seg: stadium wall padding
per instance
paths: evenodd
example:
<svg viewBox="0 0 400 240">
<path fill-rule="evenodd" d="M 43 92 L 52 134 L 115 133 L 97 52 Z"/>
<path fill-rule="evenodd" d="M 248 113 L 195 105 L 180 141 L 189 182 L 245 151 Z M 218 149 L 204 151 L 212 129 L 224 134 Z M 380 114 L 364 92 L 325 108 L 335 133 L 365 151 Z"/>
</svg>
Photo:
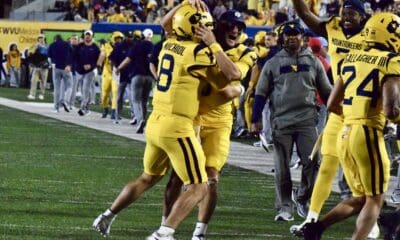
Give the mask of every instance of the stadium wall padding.
<svg viewBox="0 0 400 240">
<path fill-rule="evenodd" d="M 144 29 L 149 28 L 153 30 L 154 34 L 153 42 L 159 41 L 161 37 L 162 29 L 159 24 L 131 23 L 98 23 L 76 22 L 67 22 L 63 21 L 59 22 L 43 22 L 21 21 L 12 21 L 2 20 L 0 23 L 0 46 L 5 54 L 9 51 L 9 47 L 11 43 L 16 43 L 21 53 L 36 43 L 39 34 L 45 34 L 48 45 L 52 42 L 56 34 L 60 34 L 64 39 L 68 39 L 73 34 L 81 35 L 85 30 L 90 29 L 94 32 L 94 37 L 97 42 L 102 39 L 108 40 L 113 31 L 117 31 L 126 32 L 135 30 L 139 30 L 143 31 Z M 255 35 L 258 30 L 269 30 L 269 27 L 249 27 L 245 30 L 250 38 Z"/>
</svg>

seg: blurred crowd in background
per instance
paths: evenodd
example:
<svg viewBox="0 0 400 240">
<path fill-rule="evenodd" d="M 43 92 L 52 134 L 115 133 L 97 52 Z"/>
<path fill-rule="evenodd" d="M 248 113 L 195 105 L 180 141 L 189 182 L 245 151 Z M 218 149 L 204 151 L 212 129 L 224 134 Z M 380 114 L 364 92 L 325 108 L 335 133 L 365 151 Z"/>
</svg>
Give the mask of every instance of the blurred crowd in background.
<svg viewBox="0 0 400 240">
<path fill-rule="evenodd" d="M 70 0 L 68 1 L 63 1 L 63 4 L 58 3 L 59 8 L 62 8 L 67 13 L 64 20 L 71 21 L 110 22 L 120 22 L 124 23 L 131 22 L 159 23 L 160 19 L 175 5 L 181 1 L 175 0 Z M 234 9 L 244 13 L 246 25 L 267 26 L 272 27 L 287 20 L 290 20 L 296 17 L 292 7 L 290 0 L 266 0 L 262 1 L 256 0 L 206 0 L 208 6 L 211 12 L 216 19 L 226 11 Z M 340 10 L 341 0 L 308 0 L 310 6 L 314 13 L 325 18 L 338 14 Z M 371 14 L 374 12 L 389 11 L 396 13 L 400 13 L 399 9 L 400 3 L 394 0 L 365 0 L 364 2 L 366 11 Z"/>
</svg>

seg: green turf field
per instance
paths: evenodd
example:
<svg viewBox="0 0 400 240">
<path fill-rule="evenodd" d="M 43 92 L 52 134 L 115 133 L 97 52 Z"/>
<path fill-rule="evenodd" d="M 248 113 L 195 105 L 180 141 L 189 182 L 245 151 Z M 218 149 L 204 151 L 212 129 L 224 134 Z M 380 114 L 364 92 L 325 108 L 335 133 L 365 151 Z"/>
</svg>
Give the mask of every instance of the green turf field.
<svg viewBox="0 0 400 240">
<path fill-rule="evenodd" d="M 94 218 L 108 207 L 127 181 L 141 173 L 144 143 L 108 134 L 40 116 L 11 109 L 0 105 L 0 239 L 104 239 L 90 227 Z M 209 228 L 208 240 L 241 239 L 293 239 L 288 230 L 291 225 L 302 221 L 296 214 L 294 223 L 273 222 L 275 214 L 274 205 L 274 190 L 273 177 L 227 165 L 223 171 L 220 188 L 220 197 L 214 218 Z M 157 229 L 161 219 L 164 180 L 118 216 L 112 227 L 110 239 L 143 239 Z M 350 237 L 354 224 L 354 217 L 345 222 L 337 225 L 325 233 L 324 239 L 345 239 Z M 178 229 L 175 237 L 180 240 L 189 240 L 196 220 L 195 215 L 190 215 Z M 338 201 L 339 197 L 335 194 L 328 200 L 325 210 L 330 208 Z M 4 91 L 0 87 L 0 97 L 6 97 Z"/>
</svg>

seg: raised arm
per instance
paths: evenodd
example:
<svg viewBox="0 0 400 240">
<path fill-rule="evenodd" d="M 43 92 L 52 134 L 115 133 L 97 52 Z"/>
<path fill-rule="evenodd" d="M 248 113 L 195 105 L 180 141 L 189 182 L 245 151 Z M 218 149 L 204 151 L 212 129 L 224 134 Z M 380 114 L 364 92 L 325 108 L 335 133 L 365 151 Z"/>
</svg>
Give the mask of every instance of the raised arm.
<svg viewBox="0 0 400 240">
<path fill-rule="evenodd" d="M 236 65 L 227 55 L 223 50 L 221 46 L 217 43 L 215 36 L 212 31 L 207 28 L 203 26 L 201 26 L 196 30 L 196 34 L 195 36 L 200 39 L 208 46 L 209 46 L 216 59 L 218 67 L 219 67 L 225 76 L 228 80 L 228 81 L 239 80 L 241 79 L 241 73 L 239 69 Z"/>
<path fill-rule="evenodd" d="M 317 16 L 313 14 L 308 5 L 304 0 L 292 0 L 292 2 L 297 14 L 313 32 L 317 34 L 326 38 L 327 38 L 327 33 L 325 29 L 323 21 Z"/>
</svg>

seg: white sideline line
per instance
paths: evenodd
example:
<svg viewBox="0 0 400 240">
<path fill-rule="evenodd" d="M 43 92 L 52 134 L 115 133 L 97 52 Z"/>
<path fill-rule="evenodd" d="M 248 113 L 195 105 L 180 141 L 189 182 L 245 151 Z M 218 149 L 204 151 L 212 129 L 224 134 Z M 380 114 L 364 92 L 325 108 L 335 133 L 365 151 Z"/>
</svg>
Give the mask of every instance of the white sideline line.
<svg viewBox="0 0 400 240">
<path fill-rule="evenodd" d="M 81 227 L 77 226 L 71 227 L 56 227 L 48 226 L 32 225 L 0 224 L 1 227 L 15 228 L 18 229 L 24 228 L 33 229 L 47 229 L 53 231 L 60 231 L 65 232 L 65 230 L 71 230 L 80 231 L 85 230 L 96 231 L 91 227 Z M 210 236 L 232 236 L 253 237 L 277 237 L 286 238 L 287 236 L 275 234 L 249 234 L 239 233 L 229 232 L 227 233 L 210 233 Z M 143 229 L 127 228 L 120 228 L 116 227 L 111 229 L 114 232 L 140 232 L 147 231 L 147 229 Z"/>
<path fill-rule="evenodd" d="M 18 181 L 19 182 L 34 182 L 45 183 L 43 182 L 50 183 L 57 183 L 74 184 L 85 184 L 89 182 L 73 182 L 57 180 L 52 180 L 36 179 L 23 179 Z"/>
<path fill-rule="evenodd" d="M 67 204 L 84 205 L 89 205 L 94 206 L 92 205 L 100 206 L 98 205 L 105 206 L 110 205 L 112 204 L 111 200 L 110 202 L 102 202 L 82 201 L 67 200 L 63 200 L 45 199 L 47 200 L 41 199 L 41 200 L 37 202 L 44 203 L 50 202 L 55 203 L 63 203 Z M 253 208 L 249 207 L 245 207 L 225 206 L 217 206 L 216 209 L 223 210 L 228 210 L 249 211 L 259 211 L 268 212 L 271 210 L 270 209 L 255 207 Z M 162 203 L 143 203 L 137 202 L 132 204 L 132 207 L 139 206 L 141 206 L 162 207 Z"/>
<path fill-rule="evenodd" d="M 65 232 L 65 230 L 86 231 L 95 231 L 91 226 L 85 227 L 76 226 L 72 227 L 58 227 L 48 226 L 32 225 L 8 224 L 0 223 L 0 227 L 19 229 L 25 228 L 30 229 L 43 229 L 60 232 Z M 266 233 L 262 234 L 259 233 L 249 234 L 234 232 L 224 232 L 216 233 L 210 232 L 209 235 L 211 237 L 216 236 L 247 237 L 268 237 L 268 239 L 275 238 L 282 238 L 287 239 L 288 237 L 287 235 L 271 234 Z M 149 229 L 145 229 L 125 228 L 113 227 L 112 230 L 114 232 L 140 232 L 149 231 Z M 323 239 L 340 239 L 336 238 L 327 236 Z M 111 232 L 111 237 L 114 236 Z M 115 236 L 119 236 L 116 233 Z"/>
<path fill-rule="evenodd" d="M 115 159 L 131 159 L 125 156 L 121 156 L 103 155 L 92 155 L 74 154 L 67 154 L 53 153 L 49 155 L 52 156 L 68 156 L 82 158 L 96 158 Z M 28 156 L 37 155 L 44 155 L 42 154 L 32 152 L 31 153 L 21 152 L 8 152 L 6 151 L 2 153 L 4 154 L 23 155 L 30 155 Z"/>
</svg>

